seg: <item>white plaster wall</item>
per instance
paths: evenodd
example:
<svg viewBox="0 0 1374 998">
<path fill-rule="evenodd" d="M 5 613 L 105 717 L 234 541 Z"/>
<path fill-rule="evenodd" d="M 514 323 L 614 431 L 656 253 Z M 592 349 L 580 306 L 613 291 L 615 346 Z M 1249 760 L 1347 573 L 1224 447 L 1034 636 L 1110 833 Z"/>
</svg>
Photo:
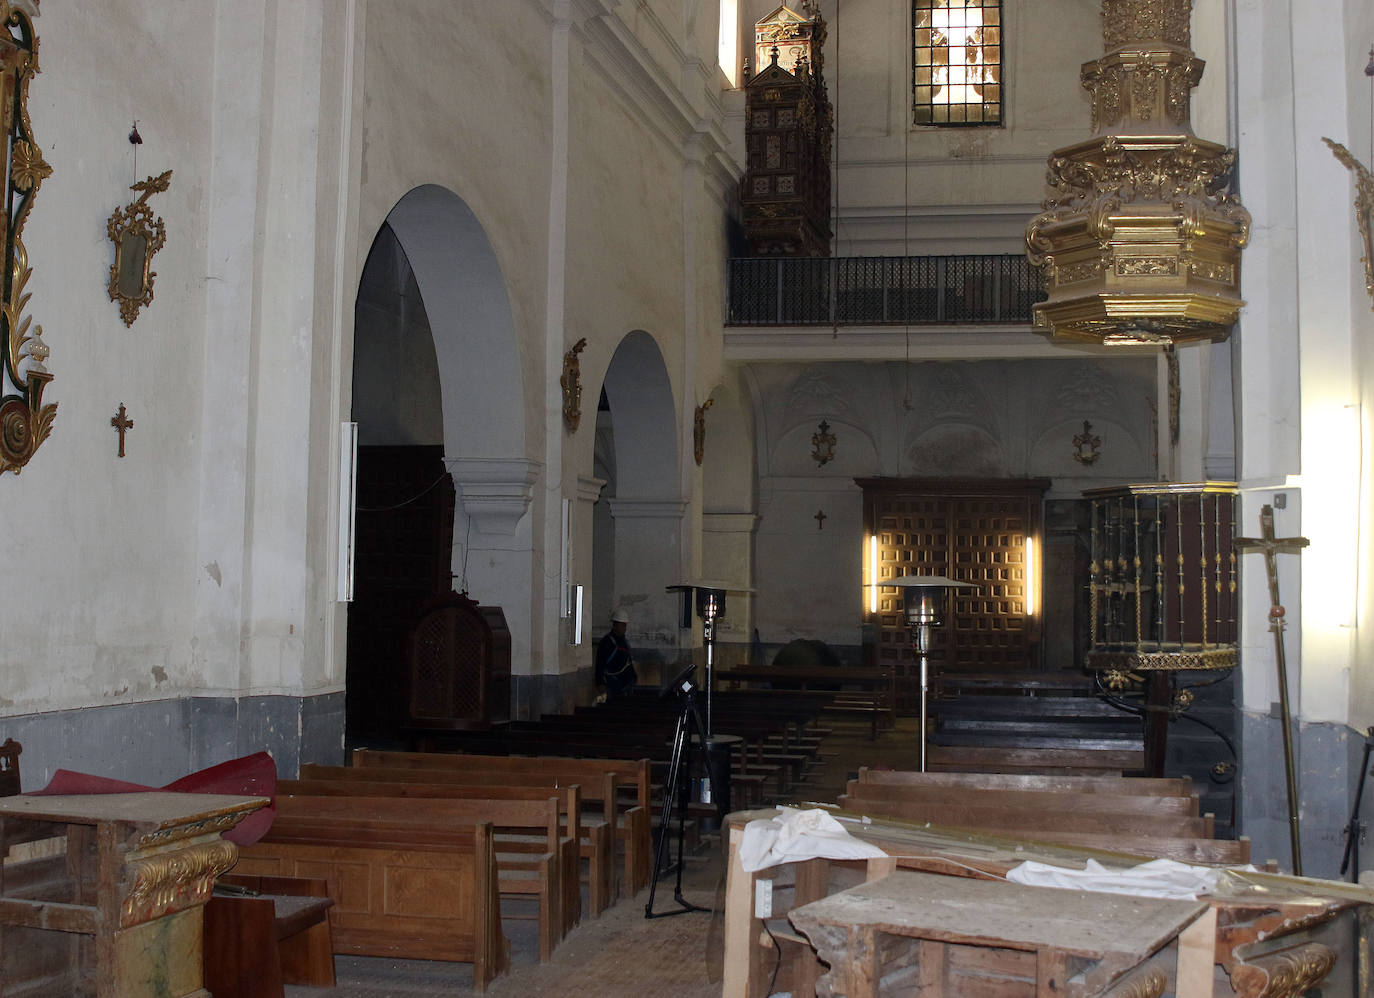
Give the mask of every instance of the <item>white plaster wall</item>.
<svg viewBox="0 0 1374 998">
<path fill-rule="evenodd" d="M 192 652 L 192 620 L 197 579 L 195 514 L 201 445 L 200 416 L 206 298 L 205 223 L 212 202 L 209 79 L 202 69 L 213 60 L 213 12 L 200 4 L 155 11 L 137 2 L 114 2 L 95 12 L 73 4 L 49 4 L 36 20 L 41 70 L 30 91 L 34 137 L 54 171 L 35 201 L 24 235 L 34 273 L 28 311 L 53 351 L 47 366 L 56 375 L 44 398 L 59 405 L 53 433 L 21 475 L 0 479 L 11 526 L 0 543 L 0 568 L 9 581 L 0 614 L 1 713 L 16 713 L 172 696 L 204 682 Z M 167 225 L 167 246 L 153 261 L 156 298 L 129 329 L 105 290 L 113 251 L 104 229 L 111 211 L 136 199 L 130 183 L 173 168 L 172 188 L 149 202 Z M 135 423 L 122 460 L 110 419 L 122 401 Z M 133 148 L 126 138 L 136 117 L 144 140 L 135 169 Z M 110 52 L 141 52 L 143 58 L 111 58 Z M 226 420 L 243 420 L 242 411 L 224 413 Z"/>
</svg>

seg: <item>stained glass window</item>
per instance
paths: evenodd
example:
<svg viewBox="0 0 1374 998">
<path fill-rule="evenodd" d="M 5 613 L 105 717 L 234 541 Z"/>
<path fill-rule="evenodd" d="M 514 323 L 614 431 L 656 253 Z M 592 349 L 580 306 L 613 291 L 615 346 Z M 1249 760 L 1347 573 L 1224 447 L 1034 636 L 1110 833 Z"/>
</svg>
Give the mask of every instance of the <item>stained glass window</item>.
<svg viewBox="0 0 1374 998">
<path fill-rule="evenodd" d="M 959 126 L 998 125 L 1002 124 L 1002 39 L 1001 0 L 913 0 L 913 123 L 920 124 Z"/>
</svg>

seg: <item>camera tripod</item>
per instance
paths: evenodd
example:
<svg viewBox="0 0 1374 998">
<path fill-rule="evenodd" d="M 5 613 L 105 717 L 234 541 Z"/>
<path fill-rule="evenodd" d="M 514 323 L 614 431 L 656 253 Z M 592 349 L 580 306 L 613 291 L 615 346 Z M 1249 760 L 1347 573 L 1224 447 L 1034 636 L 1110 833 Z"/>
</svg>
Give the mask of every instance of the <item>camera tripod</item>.
<svg viewBox="0 0 1374 998">
<path fill-rule="evenodd" d="M 696 705 L 697 686 L 691 677 L 695 666 L 683 671 L 664 692 L 675 691 L 681 702 L 673 742 L 668 777 L 664 786 L 658 838 L 648 900 L 645 907 L 645 918 L 653 918 L 713 910 L 687 902 L 682 895 L 685 829 L 688 811 L 692 748 L 695 743 L 704 767 L 709 770 L 708 735 Z M 657 912 L 653 910 L 657 881 L 664 868 L 675 800 L 678 808 L 679 820 L 677 839 L 676 880 L 674 894 L 678 909 Z"/>
</svg>

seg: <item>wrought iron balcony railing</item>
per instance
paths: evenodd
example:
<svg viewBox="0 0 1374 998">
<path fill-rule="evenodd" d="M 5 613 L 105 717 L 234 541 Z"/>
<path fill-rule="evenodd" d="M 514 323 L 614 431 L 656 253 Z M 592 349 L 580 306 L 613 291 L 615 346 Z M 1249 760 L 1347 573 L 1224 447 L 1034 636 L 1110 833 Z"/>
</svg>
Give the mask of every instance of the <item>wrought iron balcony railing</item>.
<svg viewBox="0 0 1374 998">
<path fill-rule="evenodd" d="M 727 326 L 782 325 L 1029 324 L 1032 320 L 1031 305 L 1045 299 L 1040 272 L 1021 255 L 967 255 L 955 256 L 811 258 L 778 257 L 734 258 L 729 260 Z"/>
</svg>

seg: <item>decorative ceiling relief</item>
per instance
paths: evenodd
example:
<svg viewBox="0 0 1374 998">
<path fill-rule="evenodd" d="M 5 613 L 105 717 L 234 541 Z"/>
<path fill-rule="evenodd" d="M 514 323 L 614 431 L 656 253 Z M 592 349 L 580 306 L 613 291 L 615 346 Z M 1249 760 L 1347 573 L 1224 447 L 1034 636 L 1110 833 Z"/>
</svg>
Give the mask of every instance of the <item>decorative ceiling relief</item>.
<svg viewBox="0 0 1374 998">
<path fill-rule="evenodd" d="M 920 434 L 906 451 L 906 467 L 901 470 L 902 475 L 914 477 L 975 477 L 984 478 L 1007 477 L 1010 473 L 1003 446 L 986 431 L 978 427 L 958 424 L 947 424 L 934 427 Z"/>
<path fill-rule="evenodd" d="M 941 365 L 937 370 L 933 379 L 933 384 L 926 389 L 928 400 L 928 411 L 941 418 L 956 417 L 987 413 L 988 407 L 982 395 L 964 375 L 949 365 Z"/>
<path fill-rule="evenodd" d="M 848 411 L 851 387 L 842 383 L 831 375 L 809 367 L 798 376 L 787 395 L 786 408 L 789 413 L 825 413 L 842 414 Z"/>
<path fill-rule="evenodd" d="M 24 314 L 30 295 L 25 289 L 32 274 L 21 235 L 27 216 L 41 183 L 53 172 L 33 138 L 28 103 L 30 80 L 38 72 L 37 41 L 28 13 L 4 0 L 0 0 L 0 16 L 6 29 L 0 32 L 0 65 L 7 102 L 4 116 L 9 154 L 4 239 L 3 295 L 0 299 L 0 330 L 3 334 L 3 372 L 0 376 L 0 471 L 20 472 L 51 432 L 57 405 L 42 402 L 44 390 L 52 377 L 45 364 L 50 349 L 42 340 L 42 326 L 32 324 L 32 317 Z"/>
<path fill-rule="evenodd" d="M 1099 364 L 1079 363 L 1071 366 L 1066 376 L 1059 385 L 1054 395 L 1056 408 L 1069 412 L 1087 412 L 1113 409 L 1118 404 L 1118 392 L 1112 376 Z"/>
</svg>

